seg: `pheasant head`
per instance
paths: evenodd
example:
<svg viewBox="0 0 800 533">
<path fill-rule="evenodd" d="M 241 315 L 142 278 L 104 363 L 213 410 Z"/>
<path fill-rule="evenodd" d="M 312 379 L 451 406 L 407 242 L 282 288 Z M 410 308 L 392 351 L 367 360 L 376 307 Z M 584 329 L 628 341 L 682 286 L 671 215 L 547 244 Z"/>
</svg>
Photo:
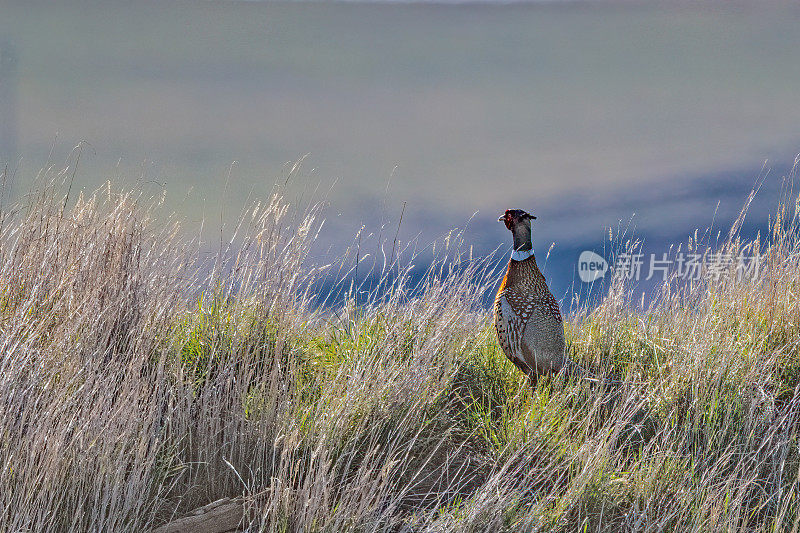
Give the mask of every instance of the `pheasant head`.
<svg viewBox="0 0 800 533">
<path fill-rule="evenodd" d="M 537 218 L 523 210 L 517 209 L 507 209 L 503 215 L 499 217 L 498 221 L 504 222 L 507 228 L 512 232 L 514 243 L 514 251 L 527 251 L 532 249 L 531 226 L 531 221 Z"/>
</svg>

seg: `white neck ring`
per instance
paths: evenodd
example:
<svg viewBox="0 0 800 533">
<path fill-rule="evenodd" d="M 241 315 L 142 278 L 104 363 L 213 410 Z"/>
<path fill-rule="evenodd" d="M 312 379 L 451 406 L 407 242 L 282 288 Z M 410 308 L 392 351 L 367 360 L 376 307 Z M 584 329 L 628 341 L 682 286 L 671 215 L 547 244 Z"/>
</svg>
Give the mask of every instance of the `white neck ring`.
<svg viewBox="0 0 800 533">
<path fill-rule="evenodd" d="M 525 251 L 520 251 L 516 250 L 512 252 L 511 256 L 511 260 L 518 261 L 522 261 L 527 259 L 534 255 L 533 249 Z"/>
</svg>

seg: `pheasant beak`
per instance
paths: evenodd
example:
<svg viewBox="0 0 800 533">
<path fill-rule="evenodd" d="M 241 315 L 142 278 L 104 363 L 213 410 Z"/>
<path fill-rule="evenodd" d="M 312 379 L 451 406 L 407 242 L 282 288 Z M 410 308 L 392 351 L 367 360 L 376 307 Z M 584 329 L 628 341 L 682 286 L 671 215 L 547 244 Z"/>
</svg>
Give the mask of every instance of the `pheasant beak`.
<svg viewBox="0 0 800 533">
<path fill-rule="evenodd" d="M 506 217 L 506 215 L 502 215 L 498 218 L 498 222 L 504 222 Z"/>
</svg>

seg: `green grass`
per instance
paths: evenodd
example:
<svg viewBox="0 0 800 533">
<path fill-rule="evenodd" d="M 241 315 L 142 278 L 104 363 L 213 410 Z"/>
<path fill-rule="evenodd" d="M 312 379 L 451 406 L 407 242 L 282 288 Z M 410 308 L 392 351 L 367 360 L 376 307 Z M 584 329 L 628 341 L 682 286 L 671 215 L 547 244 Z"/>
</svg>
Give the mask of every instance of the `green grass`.
<svg viewBox="0 0 800 533">
<path fill-rule="evenodd" d="M 143 531 L 224 496 L 246 496 L 249 531 L 790 531 L 798 525 L 800 387 L 800 244 L 794 202 L 780 202 L 778 219 L 755 244 L 732 239 L 721 247 L 734 254 L 747 245 L 764 253 L 764 268 L 758 279 L 709 279 L 690 287 L 673 278 L 663 296 L 644 310 L 630 304 L 630 290 L 616 282 L 596 308 L 580 310 L 566 321 L 571 355 L 599 375 L 625 377 L 619 389 L 558 376 L 540 379 L 534 388 L 501 353 L 481 300 L 496 282 L 490 259 L 468 260 L 451 239 L 412 298 L 406 285 L 409 261 L 390 265 L 400 276 L 388 293 L 346 296 L 337 306 L 314 307 L 312 288 L 322 275 L 306 260 L 319 222 L 314 213 L 296 213 L 279 195 L 243 214 L 236 240 L 207 267 L 198 262 L 196 244 L 156 215 L 150 200 L 106 188 L 70 204 L 53 185 L 4 215 L 0 243 L 0 500 L 0 530 Z"/>
</svg>

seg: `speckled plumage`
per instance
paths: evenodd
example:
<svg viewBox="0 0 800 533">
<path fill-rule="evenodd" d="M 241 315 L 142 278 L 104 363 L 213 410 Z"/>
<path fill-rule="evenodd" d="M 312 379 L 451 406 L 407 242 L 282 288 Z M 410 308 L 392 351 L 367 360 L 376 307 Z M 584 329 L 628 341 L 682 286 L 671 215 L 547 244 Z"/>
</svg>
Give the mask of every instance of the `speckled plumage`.
<svg viewBox="0 0 800 533">
<path fill-rule="evenodd" d="M 558 303 L 550 291 L 543 275 L 537 265 L 533 252 L 531 233 L 531 220 L 536 218 L 522 210 L 507 210 L 500 219 L 512 233 L 514 240 L 514 254 L 509 262 L 506 274 L 496 296 L 494 308 L 494 323 L 500 345 L 508 358 L 534 381 L 538 375 L 559 372 L 568 362 L 564 337 L 563 321 Z"/>
<path fill-rule="evenodd" d="M 544 277 L 538 268 L 535 257 L 531 257 L 522 261 L 509 261 L 507 271 L 496 297 L 494 308 L 494 322 L 499 342 L 506 356 L 521 370 L 530 376 L 557 372 L 565 365 L 565 346 L 563 322 L 558 303 L 548 288 Z"/>
</svg>

